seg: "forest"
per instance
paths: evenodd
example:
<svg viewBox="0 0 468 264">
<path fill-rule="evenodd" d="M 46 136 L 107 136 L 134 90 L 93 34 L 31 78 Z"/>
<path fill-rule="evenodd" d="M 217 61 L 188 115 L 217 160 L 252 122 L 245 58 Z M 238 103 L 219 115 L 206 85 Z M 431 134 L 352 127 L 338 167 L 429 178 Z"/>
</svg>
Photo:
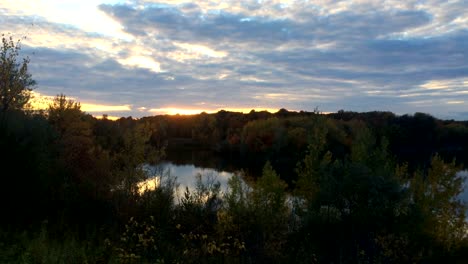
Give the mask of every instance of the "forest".
<svg viewBox="0 0 468 264">
<path fill-rule="evenodd" d="M 330 114 L 282 109 L 275 113 L 251 111 L 247 114 L 223 111 L 193 115 L 164 115 L 139 118 L 127 117 L 112 121 L 105 117 L 96 118 L 82 111 L 79 103 L 59 94 L 45 111 L 36 111 L 29 108 L 30 93 L 36 84 L 27 70 L 29 60 L 18 61 L 19 47 L 10 39 L 4 38 L 0 56 L 0 149 L 4 152 L 0 161 L 1 174 L 0 263 L 442 263 L 465 263 L 468 258 L 468 228 L 466 218 L 466 204 L 460 198 L 465 180 L 460 173 L 468 161 L 468 121 L 441 120 L 424 113 L 400 116 L 389 112 L 356 113 L 343 110 Z M 140 191 L 139 183 L 153 176 L 145 168 L 144 164 L 158 164 L 171 151 L 188 151 L 192 149 L 205 149 L 237 161 L 242 166 L 256 172 L 249 177 L 240 172 L 229 180 L 228 190 L 222 190 L 218 182 L 204 180 L 204 175 L 193 175 L 199 180 L 195 190 L 186 189 L 182 197 L 174 196 L 178 178 L 163 171 L 156 176 L 157 188 Z"/>
</svg>

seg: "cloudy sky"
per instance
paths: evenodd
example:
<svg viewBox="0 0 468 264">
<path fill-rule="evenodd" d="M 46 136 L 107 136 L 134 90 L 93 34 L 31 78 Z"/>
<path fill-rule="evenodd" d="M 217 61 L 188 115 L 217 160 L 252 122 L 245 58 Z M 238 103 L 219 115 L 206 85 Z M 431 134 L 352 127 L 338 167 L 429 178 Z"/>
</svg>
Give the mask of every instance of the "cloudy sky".
<svg viewBox="0 0 468 264">
<path fill-rule="evenodd" d="M 353 1 L 323 0 L 312 1 L 262 0 L 231 1 L 137 0 L 124 1 L 112 0 L 1 0 L 0 5 L 0 32 L 27 37 L 23 42 L 23 54 L 30 57 L 31 72 L 38 83 L 36 95 L 51 96 L 62 93 L 81 102 L 84 110 L 95 115 L 126 116 L 139 117 L 162 113 L 188 113 L 201 111 L 267 109 L 312 110 L 316 108 L 326 113 L 342 109 L 356 111 L 388 110 L 399 114 L 425 112 L 441 118 L 468 119 L 468 2 L 464 0 L 357 0 Z"/>
</svg>

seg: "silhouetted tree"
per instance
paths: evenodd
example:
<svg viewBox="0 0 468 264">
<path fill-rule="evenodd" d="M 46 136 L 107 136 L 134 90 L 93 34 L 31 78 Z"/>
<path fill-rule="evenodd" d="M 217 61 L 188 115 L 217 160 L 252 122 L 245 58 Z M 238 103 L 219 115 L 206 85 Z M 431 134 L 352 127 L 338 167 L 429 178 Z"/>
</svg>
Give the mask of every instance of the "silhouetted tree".
<svg viewBox="0 0 468 264">
<path fill-rule="evenodd" d="M 22 63 L 18 57 L 21 47 L 19 39 L 15 44 L 12 37 L 8 37 L 2 34 L 2 44 L 0 48 L 0 111 L 4 112 L 10 109 L 22 109 L 28 102 L 30 98 L 32 89 L 36 83 L 31 77 L 31 75 L 28 70 L 29 57 L 23 58 Z"/>
</svg>

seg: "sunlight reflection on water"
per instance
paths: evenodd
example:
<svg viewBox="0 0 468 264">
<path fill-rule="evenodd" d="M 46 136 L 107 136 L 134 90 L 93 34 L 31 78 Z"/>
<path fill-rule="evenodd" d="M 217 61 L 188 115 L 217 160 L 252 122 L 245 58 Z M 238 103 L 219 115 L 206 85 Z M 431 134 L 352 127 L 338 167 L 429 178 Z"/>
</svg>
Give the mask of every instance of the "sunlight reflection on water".
<svg viewBox="0 0 468 264">
<path fill-rule="evenodd" d="M 188 165 L 176 165 L 170 162 L 166 162 L 153 166 L 147 165 L 145 169 L 152 177 L 138 184 L 141 194 L 146 190 L 154 190 L 160 183 L 160 176 L 164 174 L 164 177 L 175 177 L 178 185 L 176 192 L 176 199 L 182 196 L 187 188 L 193 192 L 196 188 L 197 179 L 196 175 L 200 174 L 202 177 L 202 182 L 207 183 L 211 181 L 214 183 L 219 181 L 222 193 L 228 189 L 228 180 L 235 174 L 233 173 L 224 171 L 220 171 L 210 168 L 203 168 L 197 167 L 192 164 Z"/>
</svg>

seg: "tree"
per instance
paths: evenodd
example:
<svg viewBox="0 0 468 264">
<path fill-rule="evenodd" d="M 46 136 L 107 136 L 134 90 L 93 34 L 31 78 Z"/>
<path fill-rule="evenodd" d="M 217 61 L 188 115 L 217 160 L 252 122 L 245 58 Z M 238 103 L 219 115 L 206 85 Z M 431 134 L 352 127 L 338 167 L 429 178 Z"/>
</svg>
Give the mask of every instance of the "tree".
<svg viewBox="0 0 468 264">
<path fill-rule="evenodd" d="M 31 96 L 31 92 L 36 83 L 32 78 L 30 73 L 28 71 L 28 65 L 30 61 L 28 57 L 22 59 L 22 63 L 18 56 L 21 48 L 20 41 L 14 42 L 12 36 L 7 37 L 2 33 L 2 45 L 0 48 L 0 112 L 4 112 L 10 109 L 23 109 L 28 102 Z"/>
<path fill-rule="evenodd" d="M 81 110 L 80 103 L 69 99 L 65 95 L 61 94 L 56 96 L 49 106 L 48 111 L 48 118 L 49 122 L 56 130 L 59 134 L 60 137 L 71 135 L 80 135 L 91 136 L 91 131 L 89 125 L 83 125 L 84 119 L 85 114 Z"/>
<path fill-rule="evenodd" d="M 430 169 L 425 173 L 417 172 L 411 180 L 409 186 L 412 197 L 411 197 L 418 214 L 422 219 L 421 225 L 424 241 L 432 241 L 434 245 L 440 245 L 442 250 L 450 251 L 460 246 L 463 240 L 467 238 L 467 225 L 465 217 L 466 204 L 458 198 L 460 193 L 463 192 L 463 185 L 464 179 L 458 173 L 462 168 L 453 161 L 450 163 L 445 163 L 439 155 L 435 155 L 432 159 Z"/>
<path fill-rule="evenodd" d="M 286 241 L 287 227 L 288 212 L 286 191 L 287 185 L 275 171 L 268 161 L 263 168 L 262 176 L 257 180 L 256 185 L 251 194 L 250 200 L 253 202 L 252 207 L 256 221 L 260 225 L 256 228 L 260 236 L 258 242 L 262 244 L 264 252 L 269 256 L 274 258 L 269 260 L 271 261 L 279 257 L 283 245 Z"/>
<path fill-rule="evenodd" d="M 307 153 L 303 161 L 298 163 L 296 171 L 298 175 L 298 179 L 296 183 L 297 189 L 297 194 L 307 202 L 307 207 L 312 206 L 315 202 L 320 191 L 321 183 L 327 174 L 326 171 L 332 161 L 332 153 L 326 150 L 328 129 L 325 118 L 321 116 L 317 116 L 313 118 L 313 125 L 308 133 L 309 141 Z"/>
</svg>

